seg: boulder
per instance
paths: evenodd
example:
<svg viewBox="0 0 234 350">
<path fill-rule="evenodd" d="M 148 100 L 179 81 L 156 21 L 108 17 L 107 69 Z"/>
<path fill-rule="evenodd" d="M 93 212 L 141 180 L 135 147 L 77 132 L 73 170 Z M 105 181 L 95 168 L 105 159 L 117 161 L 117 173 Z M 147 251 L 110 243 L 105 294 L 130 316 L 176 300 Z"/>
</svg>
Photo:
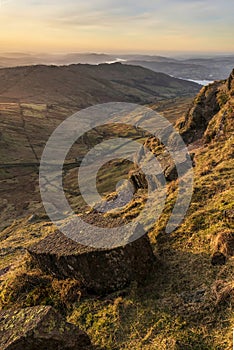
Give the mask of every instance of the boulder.
<svg viewBox="0 0 234 350">
<path fill-rule="evenodd" d="M 0 346 L 1 350 L 81 350 L 85 350 L 92 349 L 88 335 L 75 326 L 66 322 L 60 314 L 55 311 L 51 306 L 37 306 L 23 309 L 0 311 Z"/>
<path fill-rule="evenodd" d="M 89 292 L 97 294 L 107 294 L 114 291 L 119 290 L 125 287 L 132 281 L 136 281 L 140 283 L 144 280 L 153 266 L 155 259 L 150 243 L 146 235 L 124 246 L 111 249 L 101 249 L 83 246 L 68 238 L 58 231 L 47 237 L 38 243 L 28 248 L 28 251 L 35 263 L 45 272 L 53 275 L 60 279 L 69 278 L 73 278 L 79 280 L 84 288 Z"/>
</svg>

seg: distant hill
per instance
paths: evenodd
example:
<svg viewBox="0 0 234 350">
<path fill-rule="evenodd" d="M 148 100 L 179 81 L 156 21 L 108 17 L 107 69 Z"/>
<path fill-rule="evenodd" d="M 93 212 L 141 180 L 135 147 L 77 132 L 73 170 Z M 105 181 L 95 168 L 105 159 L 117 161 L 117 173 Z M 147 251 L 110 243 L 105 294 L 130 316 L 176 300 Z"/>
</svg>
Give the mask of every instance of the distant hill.
<svg viewBox="0 0 234 350">
<path fill-rule="evenodd" d="M 55 54 L 43 53 L 39 54 L 15 53 L 6 53 L 2 52 L 4 53 L 0 53 L 0 66 L 5 67 L 9 67 L 29 65 L 42 64 L 50 65 L 51 64 L 60 65 L 79 64 L 77 63 L 86 64 L 93 64 L 108 63 L 116 61 L 129 61 L 140 60 L 145 61 L 164 62 L 176 62 L 177 60 L 173 58 L 160 56 L 150 55 L 146 55 L 128 54 L 124 55 L 120 54 L 119 55 L 100 53 L 77 53 Z"/>
<path fill-rule="evenodd" d="M 187 79 L 192 78 L 190 79 L 199 80 L 212 79 L 211 73 L 211 69 L 209 69 L 201 64 L 197 64 L 188 62 L 172 61 L 141 61 L 135 60 L 133 61 L 131 60 L 125 63 L 127 64 L 141 66 L 156 72 L 161 72 L 177 77 Z"/>
<path fill-rule="evenodd" d="M 2 52 L 4 53 L 0 53 L 0 66 L 5 67 L 10 67 L 41 64 L 50 65 L 52 64 L 59 65 L 79 64 L 77 63 L 86 64 L 97 64 L 115 61 L 116 59 L 115 55 L 111 55 L 103 53 L 104 54 L 98 53 L 76 53 L 58 54 L 40 53 L 36 54 L 18 53 L 6 53 Z"/>
<path fill-rule="evenodd" d="M 225 79 L 227 78 L 234 65 L 234 55 L 224 55 L 205 57 L 193 57 L 189 58 L 181 57 L 167 57 L 156 55 L 130 54 L 118 54 L 92 53 L 75 53 L 56 54 L 44 53 L 39 54 L 15 53 L 0 53 L 0 67 L 11 67 L 31 65 L 59 65 L 57 66 L 75 64 L 91 64 L 95 65 L 105 63 L 123 62 L 132 65 L 139 65 L 157 72 L 161 72 L 179 78 L 195 80 L 209 80 L 211 81 Z"/>
<path fill-rule="evenodd" d="M 143 103 L 147 103 L 165 98 L 172 98 L 180 96 L 187 96 L 195 94 L 200 90 L 200 86 L 197 84 L 173 78 L 161 73 L 156 73 L 142 67 L 130 66 L 117 63 L 113 64 L 89 65 L 51 66 L 30 66 L 0 69 L 0 102 L 21 102 L 44 103 L 54 103 L 74 105 L 79 108 L 98 103 L 117 101 Z"/>
<path fill-rule="evenodd" d="M 208 80 L 212 81 L 215 80 L 226 79 L 230 73 L 234 65 L 234 56 L 224 56 L 222 57 L 201 58 L 174 60 L 163 60 L 155 59 L 150 60 L 139 57 L 136 59 L 129 59 L 125 64 L 138 65 L 157 72 L 161 72 L 177 77 L 186 79 L 199 80 Z"/>
</svg>

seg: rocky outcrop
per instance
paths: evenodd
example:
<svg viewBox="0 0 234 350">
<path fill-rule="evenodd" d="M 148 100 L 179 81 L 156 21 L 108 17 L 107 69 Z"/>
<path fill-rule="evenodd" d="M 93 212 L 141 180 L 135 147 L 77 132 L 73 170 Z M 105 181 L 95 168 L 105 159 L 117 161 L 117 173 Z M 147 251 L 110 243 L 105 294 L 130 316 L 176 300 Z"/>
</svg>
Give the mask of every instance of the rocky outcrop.
<svg viewBox="0 0 234 350">
<path fill-rule="evenodd" d="M 93 349 L 88 335 L 75 326 L 66 322 L 61 315 L 56 312 L 52 307 L 46 306 L 38 306 L 36 307 L 13 310 L 9 310 L 0 312 L 0 346 L 1 350 L 83 350 Z"/>
<path fill-rule="evenodd" d="M 84 287 L 90 292 L 98 294 L 106 294 L 113 291 L 121 289 L 128 285 L 132 281 L 136 281 L 140 283 L 144 281 L 149 272 L 152 268 L 155 258 L 150 244 L 148 238 L 144 236 L 131 243 L 121 247 L 110 249 L 97 249 L 83 246 L 68 238 L 59 232 L 56 232 L 28 249 L 31 256 L 34 261 L 44 272 L 52 274 L 58 278 L 73 278 L 79 280 Z"/>
<path fill-rule="evenodd" d="M 195 99 L 192 106 L 183 118 L 182 120 L 177 123 L 177 127 L 185 142 L 188 144 L 204 137 L 204 142 L 209 142 L 217 136 L 223 135 L 226 131 L 230 131 L 231 123 L 231 119 L 233 119 L 233 107 L 234 85 L 234 69 L 227 80 L 215 82 L 203 88 Z"/>
<path fill-rule="evenodd" d="M 190 110 L 187 112 L 182 121 L 177 124 L 177 127 L 186 144 L 192 143 L 202 137 L 210 121 L 216 113 L 220 110 L 220 106 L 218 101 L 217 96 L 221 82 L 215 82 L 214 84 L 207 86 L 203 87 L 197 97 L 196 97 Z"/>
<path fill-rule="evenodd" d="M 234 69 L 228 80 L 221 85 L 220 90 L 217 96 L 220 106 L 220 110 L 210 121 L 204 134 L 203 140 L 208 143 L 216 139 L 217 140 L 226 139 L 233 136 L 234 130 Z"/>
<path fill-rule="evenodd" d="M 135 163 L 141 166 L 136 166 L 134 170 L 129 173 L 129 178 L 133 185 L 136 191 L 139 189 L 147 189 L 150 185 L 150 190 L 153 191 L 157 188 L 162 185 L 167 181 L 169 182 L 178 179 L 177 167 L 179 166 L 181 174 L 185 174 L 188 169 L 188 165 L 189 155 L 185 155 L 182 151 L 180 156 L 177 160 L 178 162 L 176 166 L 171 154 L 167 151 L 166 147 L 159 142 L 157 138 L 153 137 L 149 137 L 145 142 L 143 146 L 137 155 Z M 160 169 L 153 169 L 152 174 L 150 177 L 149 185 L 141 168 L 145 169 L 150 170 L 150 164 L 155 157 L 160 165 Z"/>
<path fill-rule="evenodd" d="M 228 90 L 232 91 L 232 95 L 234 92 L 234 68 L 228 79 L 227 84 Z"/>
<path fill-rule="evenodd" d="M 176 167 L 173 161 L 168 158 L 166 163 L 165 159 L 164 166 L 162 169 L 162 173 L 160 174 L 156 174 L 155 176 L 151 176 L 151 180 L 149 185 L 147 181 L 147 180 L 144 174 L 141 170 L 136 168 L 135 170 L 130 172 L 129 177 L 129 179 L 133 185 L 136 192 L 139 189 L 147 189 L 150 184 L 150 188 L 153 192 L 157 186 L 157 184 L 162 184 L 164 180 L 168 181 L 172 181 L 178 179 L 178 175 Z"/>
<path fill-rule="evenodd" d="M 182 119 L 177 123 L 176 127 L 184 141 L 187 145 L 192 144 L 192 149 L 199 144 L 207 143 L 217 138 L 223 137 L 226 138 L 232 135 L 234 131 L 234 102 L 233 98 L 234 94 L 234 69 L 229 78 L 225 81 L 216 82 L 203 88 L 195 99 L 192 106 Z M 148 189 L 148 184 L 145 176 L 141 169 L 143 165 L 149 163 L 153 154 L 157 159 L 161 167 L 161 173 L 153 175 L 150 185 L 160 183 L 161 185 L 163 180 L 172 181 L 178 178 L 177 168 L 174 161 L 171 156 L 167 151 L 163 144 L 162 145 L 156 137 L 150 137 L 145 141 L 144 145 L 136 158 L 136 163 L 140 165 L 130 172 L 129 177 L 136 191 L 140 189 Z M 188 158 L 182 158 L 178 163 L 181 175 L 185 174 L 188 169 L 187 164 Z M 194 155 L 192 152 L 191 157 L 193 166 L 195 166 Z M 151 150 L 151 156 L 146 156 L 146 150 Z"/>
</svg>

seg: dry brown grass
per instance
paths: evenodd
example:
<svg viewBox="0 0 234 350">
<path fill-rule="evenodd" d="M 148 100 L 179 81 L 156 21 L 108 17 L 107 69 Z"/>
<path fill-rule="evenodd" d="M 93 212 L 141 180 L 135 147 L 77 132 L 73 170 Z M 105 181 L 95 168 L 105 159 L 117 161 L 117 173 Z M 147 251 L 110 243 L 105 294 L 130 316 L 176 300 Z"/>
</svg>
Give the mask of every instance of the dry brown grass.
<svg viewBox="0 0 234 350">
<path fill-rule="evenodd" d="M 234 280 L 230 282 L 226 282 L 223 280 L 217 280 L 212 287 L 212 291 L 214 296 L 216 306 L 222 306 L 225 304 L 227 304 L 234 305 Z"/>
<path fill-rule="evenodd" d="M 73 303 L 78 302 L 83 294 L 85 294 L 80 285 L 79 281 L 71 279 L 59 280 L 52 277 L 54 276 L 42 274 L 42 271 L 33 265 L 30 258 L 28 257 L 22 260 L 20 265 L 13 268 L 7 273 L 5 274 L 4 279 L 1 283 L 0 302 L 0 309 L 20 307 L 29 307 L 39 305 L 52 305 L 63 313 L 68 311 L 72 306 Z"/>
</svg>

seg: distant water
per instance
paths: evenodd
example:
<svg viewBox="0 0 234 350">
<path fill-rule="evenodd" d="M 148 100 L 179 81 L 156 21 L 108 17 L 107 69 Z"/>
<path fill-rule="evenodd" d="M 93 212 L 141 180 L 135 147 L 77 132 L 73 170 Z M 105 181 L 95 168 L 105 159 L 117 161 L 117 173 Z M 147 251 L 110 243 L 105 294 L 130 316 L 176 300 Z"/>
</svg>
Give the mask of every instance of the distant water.
<svg viewBox="0 0 234 350">
<path fill-rule="evenodd" d="M 197 80 L 182 78 L 177 78 L 180 79 L 187 81 L 194 82 L 201 85 L 206 86 L 214 82 L 213 80 Z M 170 75 L 171 77 L 176 78 L 175 76 L 171 75 Z"/>
<path fill-rule="evenodd" d="M 126 62 L 127 60 L 119 58 L 114 59 L 116 60 L 111 61 L 107 61 L 106 64 L 111 64 L 121 62 L 119 63 L 123 62 Z"/>
<path fill-rule="evenodd" d="M 187 79 L 183 78 L 183 80 L 185 80 L 189 81 L 194 82 L 201 85 L 206 86 L 214 82 L 215 81 L 205 80 L 197 80 Z"/>
</svg>

